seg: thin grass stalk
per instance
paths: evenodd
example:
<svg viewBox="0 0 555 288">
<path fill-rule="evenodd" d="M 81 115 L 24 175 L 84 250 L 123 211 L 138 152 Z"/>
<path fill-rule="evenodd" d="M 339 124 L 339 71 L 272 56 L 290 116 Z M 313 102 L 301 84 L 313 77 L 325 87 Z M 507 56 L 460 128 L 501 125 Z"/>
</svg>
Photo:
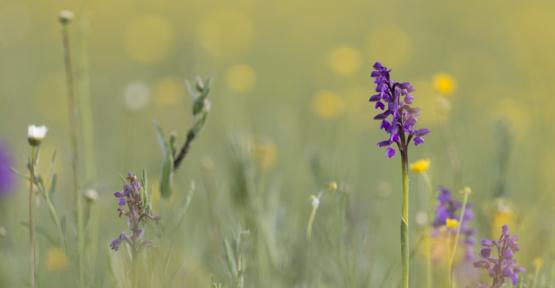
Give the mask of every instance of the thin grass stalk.
<svg viewBox="0 0 555 288">
<path fill-rule="evenodd" d="M 77 237 L 79 272 L 79 287 L 85 287 L 84 280 L 84 255 L 85 242 L 84 233 L 84 219 L 82 198 L 80 194 L 80 189 L 79 158 L 78 135 L 79 112 L 77 104 L 73 77 L 72 62 L 68 26 L 70 22 L 71 18 L 62 18 L 61 14 L 60 21 L 62 28 L 62 37 L 67 88 L 70 130 L 70 139 L 72 151 L 73 188 L 75 195 L 75 200 L 77 219 Z"/>
</svg>

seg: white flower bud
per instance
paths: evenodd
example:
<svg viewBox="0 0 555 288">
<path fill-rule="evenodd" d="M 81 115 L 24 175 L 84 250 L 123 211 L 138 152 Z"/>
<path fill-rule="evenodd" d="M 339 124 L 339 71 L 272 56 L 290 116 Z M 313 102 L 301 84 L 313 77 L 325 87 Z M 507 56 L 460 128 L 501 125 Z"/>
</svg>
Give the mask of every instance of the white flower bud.
<svg viewBox="0 0 555 288">
<path fill-rule="evenodd" d="M 62 10 L 61 12 L 60 10 L 59 17 L 58 16 L 60 23 L 65 24 L 71 22 L 74 17 L 74 15 L 72 11 L 68 10 Z"/>
<path fill-rule="evenodd" d="M 41 126 L 31 125 L 29 126 L 28 127 L 28 133 L 27 135 L 29 144 L 33 146 L 39 146 L 42 141 L 45 137 L 48 131 L 47 127 L 43 125 Z"/>
<path fill-rule="evenodd" d="M 96 190 L 92 189 L 88 189 L 85 193 L 85 197 L 88 202 L 91 203 L 95 202 L 98 198 L 98 194 Z"/>
</svg>

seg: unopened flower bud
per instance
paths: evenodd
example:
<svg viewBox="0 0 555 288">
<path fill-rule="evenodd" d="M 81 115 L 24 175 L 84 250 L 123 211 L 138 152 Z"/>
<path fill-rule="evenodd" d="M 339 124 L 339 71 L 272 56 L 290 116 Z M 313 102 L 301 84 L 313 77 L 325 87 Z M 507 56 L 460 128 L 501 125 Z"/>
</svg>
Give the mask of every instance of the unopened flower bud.
<svg viewBox="0 0 555 288">
<path fill-rule="evenodd" d="M 88 189 L 85 193 L 85 197 L 88 203 L 93 203 L 97 201 L 98 199 L 98 194 L 96 190 L 92 189 Z"/>
<path fill-rule="evenodd" d="M 71 22 L 74 17 L 74 15 L 72 11 L 68 10 L 61 10 L 59 14 L 59 20 L 61 24 L 65 25 Z"/>
<path fill-rule="evenodd" d="M 30 125 L 29 127 L 28 125 L 28 132 L 27 137 L 28 135 L 28 141 L 31 146 L 39 146 L 46 135 L 48 131 L 48 129 L 45 125 L 41 126 Z"/>
</svg>

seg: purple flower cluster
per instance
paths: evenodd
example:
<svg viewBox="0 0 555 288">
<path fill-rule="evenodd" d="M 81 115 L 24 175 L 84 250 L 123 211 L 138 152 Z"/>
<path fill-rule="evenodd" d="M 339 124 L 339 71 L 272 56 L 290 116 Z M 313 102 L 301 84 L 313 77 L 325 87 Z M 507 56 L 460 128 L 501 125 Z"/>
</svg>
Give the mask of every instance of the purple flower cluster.
<svg viewBox="0 0 555 288">
<path fill-rule="evenodd" d="M 451 192 L 445 187 L 439 187 L 438 205 L 435 210 L 435 217 L 432 225 L 435 229 L 434 233 L 437 233 L 438 230 L 446 225 L 447 219 L 452 219 L 459 220 L 461 211 L 463 204 L 458 200 L 453 197 Z M 467 203 L 462 220 L 460 224 L 460 234 L 463 236 L 460 241 L 466 248 L 465 255 L 467 260 L 472 260 L 473 256 L 473 247 L 475 243 L 475 230 L 469 226 L 469 223 L 474 217 L 472 206 L 470 203 Z M 449 230 L 448 233 L 456 233 L 456 230 Z"/>
<path fill-rule="evenodd" d="M 478 268 L 483 268 L 487 270 L 489 275 L 492 279 L 492 283 L 491 288 L 497 288 L 502 287 L 506 278 L 510 278 L 513 284 L 516 285 L 519 278 L 518 274 L 524 272 L 524 268 L 517 266 L 516 260 L 514 258 L 514 254 L 519 251 L 519 246 L 517 242 L 518 238 L 517 236 L 511 236 L 507 225 L 504 225 L 499 240 L 482 240 L 481 259 L 475 262 L 474 266 Z M 497 250 L 497 259 L 492 254 L 492 250 Z M 486 287 L 483 284 L 482 287 Z"/>
<path fill-rule="evenodd" d="M 369 102 L 375 102 L 374 108 L 382 111 L 373 118 L 381 121 L 380 129 L 383 129 L 388 134 L 388 138 L 378 143 L 379 147 L 386 147 L 386 154 L 388 158 L 394 157 L 396 151 L 392 144 L 396 144 L 401 152 L 405 152 L 412 140 L 416 146 L 424 142 L 423 136 L 429 133 L 429 129 L 414 129 L 419 115 L 419 109 L 410 106 L 414 99 L 411 94 L 414 90 L 413 86 L 407 82 L 396 82 L 390 80 L 390 70 L 377 61 L 373 66 L 374 70 L 371 74 L 375 81 L 377 94 L 370 97 Z"/>
<path fill-rule="evenodd" d="M 130 234 L 123 232 L 110 243 L 110 247 L 114 250 L 117 251 L 123 242 L 127 242 L 134 249 L 139 249 L 147 243 L 143 240 L 144 230 L 141 226 L 146 220 L 157 220 L 157 217 L 152 216 L 145 202 L 144 193 L 141 193 L 143 188 L 137 176 L 130 172 L 126 178 L 127 182 L 123 187 L 122 191 L 115 192 L 114 195 L 118 200 L 118 206 L 117 210 L 119 216 L 125 215 L 128 219 L 128 225 L 131 232 Z"/>
<path fill-rule="evenodd" d="M 12 191 L 15 181 L 13 172 L 11 171 L 12 159 L 10 153 L 5 145 L 0 143 L 0 198 L 7 195 Z"/>
</svg>

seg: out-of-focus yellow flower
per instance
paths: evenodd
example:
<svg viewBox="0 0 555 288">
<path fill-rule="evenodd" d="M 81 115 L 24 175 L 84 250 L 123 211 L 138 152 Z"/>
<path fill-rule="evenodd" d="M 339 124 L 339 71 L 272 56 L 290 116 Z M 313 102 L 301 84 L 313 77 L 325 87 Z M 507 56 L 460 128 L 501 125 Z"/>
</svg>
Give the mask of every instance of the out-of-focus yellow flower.
<svg viewBox="0 0 555 288">
<path fill-rule="evenodd" d="M 457 87 L 457 84 L 455 79 L 452 75 L 445 73 L 439 73 L 434 76 L 433 81 L 434 89 L 439 93 L 444 96 L 449 96 L 455 92 Z"/>
<path fill-rule="evenodd" d="M 322 118 L 332 118 L 336 117 L 340 115 L 344 112 L 345 108 L 345 103 L 343 99 L 335 93 L 330 91 L 324 90 L 315 95 L 312 100 L 312 109 L 314 113 L 318 116 Z"/>
<path fill-rule="evenodd" d="M 372 58 L 379 59 L 383 63 L 387 63 L 388 66 L 394 69 L 399 67 L 406 63 L 411 54 L 412 44 L 410 37 L 405 31 L 398 27 L 394 26 L 385 26 L 379 27 L 379 26 L 369 34 L 367 44 L 368 49 L 372 54 Z M 387 46 L 383 44 L 387 42 Z"/>
<path fill-rule="evenodd" d="M 276 145 L 272 142 L 268 140 L 261 141 L 253 140 L 252 145 L 253 143 L 254 157 L 256 162 L 262 170 L 267 170 L 273 167 L 276 161 L 277 157 L 277 149 Z"/>
<path fill-rule="evenodd" d="M 250 45 L 254 29 L 250 20 L 243 12 L 239 11 L 226 10 L 224 11 L 218 11 L 208 15 L 198 26 L 197 36 L 202 47 L 208 52 L 217 56 L 230 57 L 235 56 L 241 53 Z"/>
<path fill-rule="evenodd" d="M 54 248 L 50 248 L 47 253 L 47 270 L 53 272 L 57 272 L 62 271 L 66 269 L 69 263 L 69 260 L 62 248 L 55 247 Z"/>
<path fill-rule="evenodd" d="M 156 106 L 162 107 L 175 105 L 180 100 L 184 93 L 183 87 L 183 83 L 174 77 L 166 77 L 159 80 L 155 85 L 153 95 L 153 101 Z"/>
<path fill-rule="evenodd" d="M 130 58 L 136 62 L 148 64 L 149 63 L 156 63 L 168 55 L 173 46 L 175 38 L 173 26 L 165 19 L 158 16 L 141 16 L 130 23 L 126 30 L 124 35 L 125 47 Z"/>
<path fill-rule="evenodd" d="M 492 229 L 491 234 L 492 232 L 492 237 L 498 237 L 503 225 L 507 225 L 508 227 L 513 228 L 516 223 L 515 214 L 512 208 L 506 203 L 502 200 L 499 200 L 497 204 L 497 210 L 493 218 Z"/>
<path fill-rule="evenodd" d="M 429 159 L 422 159 L 410 164 L 410 170 L 415 173 L 423 173 L 427 172 L 430 166 L 431 162 Z"/>
<path fill-rule="evenodd" d="M 339 75 L 346 76 L 352 75 L 356 73 L 360 70 L 361 64 L 361 57 L 359 52 L 355 49 L 351 47 L 347 46 L 341 46 L 332 50 L 329 56 L 328 62 L 330 67 L 333 72 Z"/>
<path fill-rule="evenodd" d="M 337 191 L 338 187 L 338 185 L 336 181 L 332 181 L 328 183 L 328 189 L 332 191 Z"/>
<path fill-rule="evenodd" d="M 535 270 L 539 270 L 543 267 L 544 263 L 544 260 L 540 257 L 535 257 L 533 260 L 533 265 L 535 269 Z"/>
<path fill-rule="evenodd" d="M 449 229 L 457 229 L 459 225 L 459 221 L 455 219 L 451 219 L 449 218 L 447 219 L 446 220 L 446 227 Z"/>
<path fill-rule="evenodd" d="M 251 66 L 244 64 L 233 65 L 227 72 L 226 75 L 226 80 L 227 84 L 230 88 L 232 90 L 239 93 L 243 93 L 248 91 L 252 89 L 256 82 L 256 74 L 254 70 Z"/>
<path fill-rule="evenodd" d="M 430 241 L 431 251 L 431 256 L 434 263 L 438 265 L 447 265 L 449 261 L 449 255 L 451 254 L 453 242 L 454 241 L 452 233 L 445 230 L 441 230 L 443 231 L 438 231 L 438 235 L 428 235 Z M 458 245 L 457 253 L 455 257 L 454 263 L 458 263 L 465 258 L 465 252 L 464 243 L 461 241 Z M 427 245 L 421 245 L 422 248 L 420 250 L 423 255 L 425 255 L 425 249 Z M 426 241 L 428 239 L 423 239 Z"/>
</svg>

